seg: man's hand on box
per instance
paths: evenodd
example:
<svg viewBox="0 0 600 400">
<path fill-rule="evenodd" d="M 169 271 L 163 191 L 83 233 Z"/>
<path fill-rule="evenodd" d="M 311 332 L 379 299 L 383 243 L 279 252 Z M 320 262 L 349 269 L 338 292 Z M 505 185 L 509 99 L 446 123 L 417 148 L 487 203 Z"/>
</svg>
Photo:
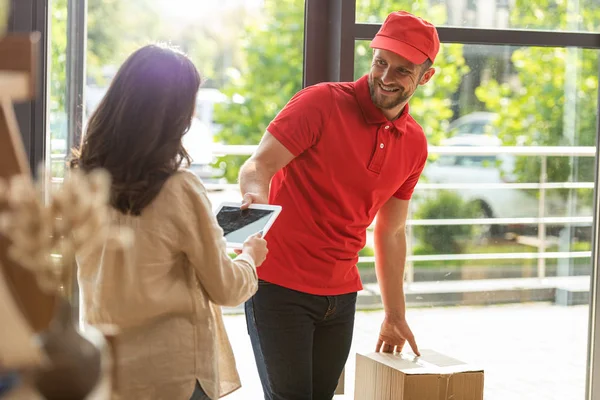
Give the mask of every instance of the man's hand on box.
<svg viewBox="0 0 600 400">
<path fill-rule="evenodd" d="M 420 355 L 414 336 L 405 318 L 401 318 L 385 317 L 380 330 L 376 351 L 388 353 L 401 352 L 406 342 L 408 342 L 413 352 L 418 356 Z"/>
</svg>

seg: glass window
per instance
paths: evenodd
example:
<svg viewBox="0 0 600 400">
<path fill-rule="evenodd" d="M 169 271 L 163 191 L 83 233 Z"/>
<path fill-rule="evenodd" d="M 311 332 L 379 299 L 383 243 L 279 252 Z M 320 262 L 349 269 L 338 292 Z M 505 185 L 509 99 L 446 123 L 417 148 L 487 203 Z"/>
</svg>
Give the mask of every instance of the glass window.
<svg viewBox="0 0 600 400">
<path fill-rule="evenodd" d="M 50 75 L 48 83 L 47 135 L 51 170 L 53 178 L 63 178 L 65 170 L 65 158 L 67 150 L 67 139 L 68 131 L 66 105 L 66 79 L 67 45 L 67 0 L 54 0 L 50 2 L 49 45 L 49 65 Z"/>
<path fill-rule="evenodd" d="M 455 282 L 458 299 L 448 302 L 458 307 L 450 311 L 413 309 L 408 312 L 412 320 L 424 319 L 432 313 L 467 321 L 472 312 L 466 305 L 513 301 L 516 305 L 503 309 L 492 307 L 486 311 L 497 318 L 459 328 L 451 321 L 452 335 L 428 335 L 421 330 L 420 336 L 431 341 L 427 344 L 458 358 L 464 358 L 486 366 L 486 399 L 526 399 L 531 397 L 548 399 L 583 398 L 585 390 L 586 344 L 588 324 L 588 297 L 580 297 L 576 306 L 565 308 L 556 304 L 566 304 L 559 293 L 574 297 L 589 292 L 591 234 L 598 97 L 598 51 L 585 49 L 461 45 L 444 43 L 435 65 L 436 73 L 429 83 L 419 88 L 411 101 L 411 113 L 423 127 L 431 145 L 440 146 L 442 154 L 433 151 L 411 203 L 410 239 L 411 258 L 407 292 L 428 286 L 432 290 L 443 283 Z M 550 277 L 558 282 L 556 292 L 546 298 L 546 303 L 532 304 L 537 289 L 519 292 L 519 298 L 505 299 L 493 283 L 515 278 L 517 286 L 526 283 L 528 277 Z M 368 73 L 372 54 L 367 41 L 356 41 L 355 77 Z M 554 352 L 552 360 L 542 357 L 557 344 L 568 351 Z M 533 149 L 526 157 L 509 153 L 524 146 Z M 488 280 L 489 287 L 478 291 L 473 289 L 479 280 Z M 568 379 L 554 380 L 558 365 Z M 568 150 L 573 146 L 589 146 L 579 153 Z M 458 330 L 480 340 L 467 340 L 458 334 Z M 499 148 L 498 153 L 476 152 L 480 149 Z M 357 318 L 357 331 L 368 330 Z M 561 346 L 577 337 L 581 342 Z M 524 318 L 538 319 L 536 324 L 525 322 Z M 548 341 L 548 329 L 553 329 L 552 341 Z M 562 284 L 574 288 L 564 292 Z M 561 259 L 547 253 L 561 253 Z M 457 219 L 466 221 L 456 225 Z"/>
<path fill-rule="evenodd" d="M 304 9 L 303 2 L 294 1 L 230 0 L 210 4 L 193 0 L 147 0 L 113 1 L 89 0 L 88 35 L 86 109 L 88 118 L 101 100 L 119 66 L 132 51 L 146 44 L 158 42 L 167 42 L 180 48 L 191 57 L 204 79 L 204 83 L 198 93 L 196 114 L 191 128 L 184 138 L 184 144 L 193 159 L 192 170 L 211 188 L 236 182 L 239 168 L 246 156 L 213 157 L 214 144 L 257 144 L 268 123 L 302 85 Z M 121 28 L 117 31 L 113 30 L 115 25 Z M 277 31 L 277 41 L 272 40 Z"/>
<path fill-rule="evenodd" d="M 391 12 L 399 10 L 406 10 L 422 17 L 439 26 L 450 26 L 507 29 L 529 29 L 567 31 L 600 32 L 600 3 L 595 0 L 473 0 L 466 1 L 454 0 L 438 0 L 434 1 L 424 0 L 409 1 L 375 0 L 357 0 L 356 9 L 356 22 L 382 23 L 387 15 Z"/>
<path fill-rule="evenodd" d="M 411 113 L 422 126 L 430 144 L 452 152 L 432 154 L 412 200 L 409 227 L 408 294 L 409 316 L 419 344 L 486 367 L 486 400 L 584 398 L 588 319 L 592 204 L 594 175 L 594 151 L 558 151 L 558 146 L 595 146 L 598 99 L 598 51 L 569 48 L 548 48 L 444 44 L 435 66 L 437 75 L 411 99 Z M 206 183 L 212 203 L 240 200 L 235 183 L 245 156 L 214 156 L 214 145 L 257 144 L 270 121 L 302 85 L 304 2 L 296 0 L 224 0 L 210 4 L 196 0 L 88 0 L 85 116 L 87 120 L 104 95 L 118 67 L 133 50 L 152 42 L 171 42 L 189 54 L 206 80 L 198 95 L 196 117 L 185 143 L 195 162 L 191 169 Z M 600 32 L 600 4 L 595 0 L 467 0 L 418 0 L 414 1 L 362 0 L 357 2 L 356 21 L 380 24 L 388 13 L 402 8 L 427 18 L 437 25 L 488 28 L 538 29 Z M 49 130 L 54 177 L 63 177 L 67 127 L 65 107 L 67 0 L 52 0 Z M 242 314 L 225 317 L 244 388 L 227 397 L 233 399 L 259 398 L 261 390 Z M 352 397 L 354 352 L 372 350 L 382 312 L 357 313 L 355 339 L 346 368 L 346 393 Z M 454 282 L 476 285 L 481 280 L 494 281 L 480 290 L 454 289 L 451 301 L 424 302 L 418 285 L 429 290 Z M 368 72 L 372 53 L 366 41 L 355 42 L 355 79 Z M 377 292 L 373 262 L 364 262 L 359 266 L 366 294 Z M 533 289 L 512 295 L 498 288 L 513 278 L 515 288 L 527 281 Z M 538 152 L 523 157 L 501 148 L 535 146 Z M 372 256 L 373 236 L 369 231 L 362 256 Z M 544 277 L 557 280 L 551 290 L 540 284 Z M 470 306 L 510 302 L 511 306 L 481 308 Z M 477 148 L 501 147 L 497 153 L 477 153 Z"/>
</svg>

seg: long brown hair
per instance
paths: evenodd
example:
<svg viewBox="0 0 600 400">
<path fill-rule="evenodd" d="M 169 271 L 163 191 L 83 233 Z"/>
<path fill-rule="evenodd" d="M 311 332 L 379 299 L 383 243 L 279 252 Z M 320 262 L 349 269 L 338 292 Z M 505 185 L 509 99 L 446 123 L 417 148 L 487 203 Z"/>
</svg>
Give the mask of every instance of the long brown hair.
<svg viewBox="0 0 600 400">
<path fill-rule="evenodd" d="M 87 131 L 83 138 L 80 150 L 75 152 L 75 158 L 71 164 L 87 171 L 97 168 L 105 168 L 112 175 L 111 205 L 122 213 L 137 215 L 157 196 L 166 180 L 185 163 L 188 167 L 191 161 L 182 144 L 182 137 L 189 130 L 195 109 L 196 96 L 201 82 L 201 77 L 194 65 L 184 54 L 164 46 L 150 45 L 141 48 L 130 55 L 118 71 L 102 101 L 89 119 Z"/>
</svg>

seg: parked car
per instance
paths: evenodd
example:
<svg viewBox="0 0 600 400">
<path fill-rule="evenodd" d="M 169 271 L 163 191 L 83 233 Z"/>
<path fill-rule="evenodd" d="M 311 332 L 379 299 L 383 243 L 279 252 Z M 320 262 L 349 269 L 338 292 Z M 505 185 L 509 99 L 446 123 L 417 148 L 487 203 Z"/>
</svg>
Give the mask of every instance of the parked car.
<svg viewBox="0 0 600 400">
<path fill-rule="evenodd" d="M 456 189 L 463 199 L 477 207 L 480 218 L 537 218 L 539 211 L 539 200 L 533 191 L 507 187 L 502 189 L 481 187 L 476 184 L 494 184 L 519 182 L 515 172 L 516 160 L 515 156 L 507 154 L 497 155 L 440 155 L 437 160 L 428 162 L 423 175 L 427 183 L 468 184 L 467 188 Z M 453 122 L 450 127 L 451 136 L 440 144 L 443 146 L 502 146 L 502 142 L 492 124 L 497 114 L 480 112 L 470 114 Z M 567 216 L 567 205 L 565 200 L 557 195 L 556 191 L 548 190 L 545 203 L 545 215 L 554 217 Z M 515 224 L 483 226 L 481 231 L 493 236 L 501 235 L 507 231 L 520 233 L 537 225 L 522 225 Z M 592 215 L 590 210 L 578 209 L 577 215 Z"/>
<path fill-rule="evenodd" d="M 216 184 L 227 183 L 224 177 L 224 170 L 213 167 L 213 156 L 212 152 L 213 146 L 213 132 L 218 128 L 212 121 L 213 110 L 214 104 L 223 101 L 224 95 L 215 89 L 200 89 L 197 97 L 196 106 L 196 114 L 192 121 L 190 129 L 184 137 L 183 142 L 185 149 L 192 158 L 192 163 L 189 169 L 197 175 L 204 183 Z M 106 93 L 108 87 L 102 87 L 91 85 L 86 86 L 86 108 L 87 114 L 85 123 L 99 104 Z"/>
<path fill-rule="evenodd" d="M 459 118 L 450 123 L 448 129 L 450 137 L 467 134 L 468 135 L 490 135 L 497 136 L 497 130 L 493 124 L 498 117 L 498 113 L 488 112 L 473 112 Z"/>
<path fill-rule="evenodd" d="M 190 129 L 183 137 L 183 143 L 184 147 L 192 159 L 192 163 L 189 169 L 193 172 L 205 183 L 227 183 L 224 177 L 224 170 L 212 166 L 213 160 L 213 137 L 210 130 L 206 124 L 194 116 Z"/>
<path fill-rule="evenodd" d="M 462 187 L 456 190 L 466 202 L 470 203 L 477 207 L 479 218 L 507 218 L 538 217 L 538 200 L 533 196 L 522 190 L 510 188 L 502 189 L 492 189 L 478 186 L 477 184 L 491 184 L 516 181 L 513 174 L 514 166 L 514 157 L 507 155 L 441 155 L 437 160 L 428 163 L 423 174 L 427 183 L 462 184 L 469 184 L 468 188 Z M 500 146 L 500 140 L 494 136 L 461 134 L 443 141 L 442 146 Z M 499 225 L 490 225 L 481 229 L 486 233 L 496 236 L 504 232 L 506 227 Z"/>
</svg>

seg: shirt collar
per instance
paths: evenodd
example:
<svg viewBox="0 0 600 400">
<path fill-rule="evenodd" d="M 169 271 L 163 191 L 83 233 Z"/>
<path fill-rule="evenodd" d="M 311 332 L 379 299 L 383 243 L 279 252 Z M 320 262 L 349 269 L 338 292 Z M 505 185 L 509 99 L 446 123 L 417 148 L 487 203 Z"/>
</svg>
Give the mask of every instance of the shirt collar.
<svg viewBox="0 0 600 400">
<path fill-rule="evenodd" d="M 355 89 L 356 97 L 361 109 L 366 122 L 370 124 L 380 124 L 390 122 L 384 115 L 380 109 L 375 106 L 371 98 L 368 82 L 368 75 L 364 75 L 355 82 Z M 409 105 L 406 104 L 399 117 L 393 121 L 391 121 L 396 130 L 401 134 L 405 133 L 409 112 Z"/>
</svg>

